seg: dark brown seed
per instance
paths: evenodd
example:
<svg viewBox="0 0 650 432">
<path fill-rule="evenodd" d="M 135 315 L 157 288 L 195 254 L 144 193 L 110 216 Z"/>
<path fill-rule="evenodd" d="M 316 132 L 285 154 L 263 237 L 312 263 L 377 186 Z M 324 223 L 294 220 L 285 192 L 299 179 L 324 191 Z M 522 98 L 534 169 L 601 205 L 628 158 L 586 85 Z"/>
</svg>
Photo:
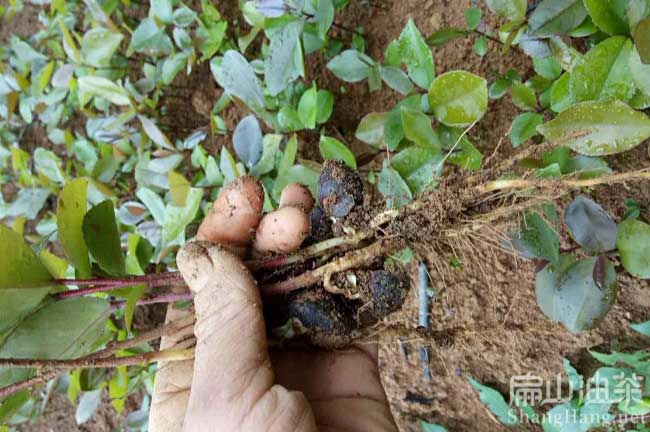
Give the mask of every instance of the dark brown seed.
<svg viewBox="0 0 650 432">
<path fill-rule="evenodd" d="M 364 191 L 364 184 L 358 174 L 342 162 L 335 160 L 327 160 L 324 165 L 319 177 L 318 186 L 318 204 L 324 211 L 326 215 L 338 218 L 344 218 L 351 212 L 355 205 L 359 205 L 363 203 Z"/>
</svg>

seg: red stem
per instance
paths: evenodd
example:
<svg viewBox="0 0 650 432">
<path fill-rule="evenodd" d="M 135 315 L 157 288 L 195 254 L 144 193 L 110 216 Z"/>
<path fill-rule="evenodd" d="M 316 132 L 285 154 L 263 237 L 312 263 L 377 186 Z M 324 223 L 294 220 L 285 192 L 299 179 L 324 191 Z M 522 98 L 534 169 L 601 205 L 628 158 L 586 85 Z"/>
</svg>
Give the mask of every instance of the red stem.
<svg viewBox="0 0 650 432">
<path fill-rule="evenodd" d="M 80 279 L 55 279 L 52 281 L 48 281 L 48 284 L 61 285 L 78 285 L 82 286 L 91 285 L 106 285 L 113 286 L 121 284 L 119 287 L 136 285 L 144 283 L 148 284 L 157 283 L 164 281 L 171 280 L 175 281 L 181 279 L 180 272 L 161 272 L 138 276 L 131 276 L 123 278 L 102 278 Z"/>
<path fill-rule="evenodd" d="M 150 287 L 157 287 L 182 283 L 184 282 L 179 272 L 169 272 L 167 273 L 158 273 L 150 275 L 132 277 L 120 279 L 100 279 L 103 283 L 88 287 L 76 290 L 71 290 L 58 293 L 56 297 L 60 300 L 73 297 L 83 296 L 89 294 L 100 292 L 105 292 L 127 287 L 146 284 Z M 78 284 L 79 281 L 70 279 L 67 284 L 71 285 Z M 91 285 L 84 283 L 88 280 L 81 280 L 83 283 L 78 285 Z M 152 277 L 150 276 L 165 275 L 164 277 Z"/>
<path fill-rule="evenodd" d="M 139 306 L 162 303 L 171 303 L 179 301 L 187 301 L 193 299 L 193 294 L 189 292 L 185 293 L 175 293 L 163 294 L 158 296 L 154 296 L 139 300 L 135 305 Z M 111 305 L 114 309 L 118 309 L 125 306 L 126 301 L 121 300 L 112 303 Z"/>
</svg>

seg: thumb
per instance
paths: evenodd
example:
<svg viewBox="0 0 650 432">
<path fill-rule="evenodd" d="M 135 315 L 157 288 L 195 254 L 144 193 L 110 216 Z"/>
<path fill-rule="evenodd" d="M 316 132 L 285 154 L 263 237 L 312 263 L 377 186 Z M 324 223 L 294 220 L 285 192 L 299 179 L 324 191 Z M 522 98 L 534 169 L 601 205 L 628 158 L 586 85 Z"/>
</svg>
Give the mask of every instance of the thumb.
<svg viewBox="0 0 650 432">
<path fill-rule="evenodd" d="M 255 280 L 237 257 L 224 249 L 206 242 L 190 242 L 183 247 L 177 257 L 177 264 L 185 280 L 195 295 L 194 299 L 197 319 L 195 330 L 197 340 L 192 387 L 184 425 L 186 431 L 212 430 L 233 431 L 241 430 L 316 431 L 314 418 L 303 395 L 274 385 L 274 376 L 268 354 L 261 301 Z"/>
</svg>

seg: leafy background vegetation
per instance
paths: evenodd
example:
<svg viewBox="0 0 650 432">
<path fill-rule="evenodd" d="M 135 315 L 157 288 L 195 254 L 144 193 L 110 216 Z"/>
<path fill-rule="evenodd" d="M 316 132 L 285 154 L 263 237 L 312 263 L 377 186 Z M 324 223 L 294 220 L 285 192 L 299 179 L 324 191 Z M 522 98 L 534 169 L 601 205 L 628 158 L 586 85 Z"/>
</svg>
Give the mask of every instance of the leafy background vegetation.
<svg viewBox="0 0 650 432">
<path fill-rule="evenodd" d="M 406 20 L 399 36 L 385 45 L 383 58 L 369 57 L 363 28 L 346 28 L 335 20 L 351 8 L 346 0 L 260 0 L 239 2 L 238 20 L 227 19 L 217 3 L 156 0 L 141 6 L 128 1 L 47 1 L 39 14 L 39 30 L 24 38 L 8 33 L 0 51 L 0 182 L 15 188 L 10 200 L 0 202 L 1 291 L 0 358 L 74 359 L 137 335 L 132 323 L 138 303 L 155 298 L 147 287 L 160 281 L 145 276 L 173 268 L 175 251 L 189 238 L 223 185 L 244 174 L 260 177 L 265 189 L 265 211 L 276 208 L 283 185 L 298 180 L 315 192 L 321 159 L 338 159 L 364 173 L 390 208 L 402 208 L 438 186 L 442 176 L 455 169 L 469 176 L 485 168 L 484 156 L 468 133 L 484 117 L 491 102 L 508 96 L 519 111 L 512 119 L 506 141 L 516 150 L 542 149 L 518 161 L 523 174 L 506 173 L 484 187 L 489 191 L 546 184 L 558 187 L 643 178 L 645 170 L 614 173 L 605 156 L 629 151 L 650 137 L 650 118 L 643 112 L 650 107 L 650 4 L 645 0 L 545 0 L 531 4 L 523 0 L 488 0 L 486 9 L 499 17 L 499 27 L 489 28 L 479 3 L 464 11 L 465 26 L 442 28 L 424 35 L 412 20 Z M 637 201 L 630 200 L 625 218 L 617 222 L 590 197 L 579 196 L 565 208 L 562 219 L 551 202 L 523 214 L 504 246 L 539 265 L 535 291 L 540 311 L 573 333 L 597 327 L 614 305 L 617 297 L 617 271 L 642 279 L 650 278 L 650 229 Z M 128 394 L 150 392 L 156 366 L 144 365 L 104 369 L 83 369 L 60 375 L 39 392 L 23 389 L 2 400 L 0 417 L 10 428 L 38 417 L 51 393 L 64 391 L 77 406 L 76 421 L 83 424 L 95 412 L 107 387 L 114 409 L 122 411 Z M 363 152 L 353 151 L 328 123 L 338 108 L 334 92 L 318 87 L 307 66 L 311 55 L 326 59 L 324 65 L 344 86 L 364 82 L 370 97 L 385 91 L 401 95 L 399 101 L 381 112 L 368 112 L 356 125 L 355 138 L 366 145 Z M 531 58 L 535 73 L 525 76 L 514 68 L 497 77 L 485 77 L 459 69 L 437 73 L 433 53 L 440 46 L 472 36 L 475 56 L 483 57 L 491 48 L 506 55 L 521 51 Z M 167 113 L 167 100 L 180 97 L 176 83 L 200 67 L 208 68 L 220 92 L 207 102 L 206 124 L 187 130 L 174 127 L 179 112 Z M 646 353 L 594 353 L 603 368 L 648 376 Z M 140 275 L 138 284 L 108 294 L 69 295 L 78 285 L 69 280 L 122 279 Z M 497 391 L 473 379 L 469 382 L 498 420 L 511 425 L 510 407 Z M 647 399 L 595 405 L 604 413 L 650 413 Z M 0 385 L 5 386 L 34 377 L 36 369 L 1 368 Z M 578 412 L 595 408 L 588 396 L 551 409 Z M 538 419 L 547 431 L 587 430 L 601 425 L 558 424 Z M 144 428 L 148 400 L 146 395 L 141 409 L 129 415 L 128 429 Z M 45 131 L 46 143 L 25 147 L 25 138 L 36 126 Z M 0 7 L 6 23 L 26 5 L 14 0 Z M 568 360 L 564 367 L 575 391 L 585 384 Z M 143 343 L 123 350 L 118 355 L 143 355 L 155 351 Z M 306 158 L 298 152 L 307 142 L 319 149 Z M 568 229 L 574 246 L 561 245 L 561 230 Z M 230 143 L 215 149 L 210 138 L 222 137 Z M 241 114 L 231 131 L 228 127 L 233 109 Z M 535 419 L 533 408 L 521 405 L 516 408 Z M 423 430 L 441 430 L 441 426 L 423 424 Z M 647 336 L 647 323 L 634 328 Z M 380 156 L 369 165 L 364 155 Z"/>
</svg>

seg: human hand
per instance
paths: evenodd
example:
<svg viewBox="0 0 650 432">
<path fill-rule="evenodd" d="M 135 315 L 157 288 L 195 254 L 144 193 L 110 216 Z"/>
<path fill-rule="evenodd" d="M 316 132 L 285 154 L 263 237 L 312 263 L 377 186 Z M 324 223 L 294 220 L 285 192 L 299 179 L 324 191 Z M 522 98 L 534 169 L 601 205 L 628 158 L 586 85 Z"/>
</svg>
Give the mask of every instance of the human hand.
<svg viewBox="0 0 650 432">
<path fill-rule="evenodd" d="M 343 350 L 315 352 L 269 352 L 260 296 L 255 280 L 240 259 L 251 244 L 251 233 L 256 231 L 254 248 L 265 251 L 291 252 L 300 246 L 309 228 L 309 216 L 295 205 L 307 207 L 311 204 L 295 185 L 283 193 L 284 210 L 261 219 L 263 197 L 259 184 L 249 177 L 235 182 L 221 193 L 215 205 L 216 210 L 206 217 L 199 230 L 197 241 L 186 243 L 177 256 L 178 267 L 194 295 L 196 321 L 194 332 L 197 340 L 195 360 L 159 364 L 150 414 L 150 432 L 193 431 L 279 431 L 328 431 L 397 431 L 378 373 L 376 344 L 355 345 Z M 185 334 L 162 340 L 161 349 L 172 348 Z M 169 308 L 167 320 L 172 321 L 187 313 Z"/>
</svg>

